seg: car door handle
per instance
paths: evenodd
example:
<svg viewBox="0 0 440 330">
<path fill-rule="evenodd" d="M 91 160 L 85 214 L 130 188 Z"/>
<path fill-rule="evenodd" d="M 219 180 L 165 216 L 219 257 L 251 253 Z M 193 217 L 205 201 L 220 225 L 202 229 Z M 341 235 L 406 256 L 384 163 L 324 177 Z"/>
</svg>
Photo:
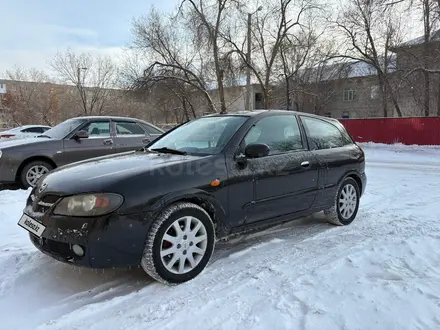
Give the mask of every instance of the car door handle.
<svg viewBox="0 0 440 330">
<path fill-rule="evenodd" d="M 106 139 L 108 140 L 104 140 L 103 143 L 105 145 L 112 145 L 113 144 L 113 140 L 111 139 Z"/>
<path fill-rule="evenodd" d="M 302 167 L 309 167 L 310 165 L 309 161 L 303 161 L 301 164 Z"/>
<path fill-rule="evenodd" d="M 142 141 L 142 143 L 147 144 L 151 142 L 152 141 L 148 138 L 144 138 Z"/>
</svg>

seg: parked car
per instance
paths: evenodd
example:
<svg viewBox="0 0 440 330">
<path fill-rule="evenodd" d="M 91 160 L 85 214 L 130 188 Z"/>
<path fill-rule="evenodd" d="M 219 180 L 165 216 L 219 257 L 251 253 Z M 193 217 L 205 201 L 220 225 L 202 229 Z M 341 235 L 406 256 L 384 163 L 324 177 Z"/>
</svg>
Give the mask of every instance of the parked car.
<svg viewBox="0 0 440 330">
<path fill-rule="evenodd" d="M 99 116 L 97 117 L 80 117 L 67 120 L 41 134 L 36 138 L 29 140 L 8 141 L 0 143 L 0 184 L 16 182 L 26 188 L 35 186 L 40 177 L 57 167 L 90 158 L 133 150 L 143 147 L 163 133 L 163 131 L 149 123 L 132 118 Z"/>
<path fill-rule="evenodd" d="M 22 126 L 3 131 L 0 132 L 0 141 L 2 141 L 6 139 L 19 139 L 32 138 L 42 134 L 51 128 L 50 126 L 34 125 L 24 125 L 26 126 Z"/>
<path fill-rule="evenodd" d="M 195 277 L 206 267 L 213 252 L 216 239 L 254 228 L 261 228 L 323 211 L 327 214 L 329 222 L 336 225 L 349 225 L 357 215 L 360 199 L 366 187 L 365 156 L 337 120 L 289 111 L 256 111 L 236 114 L 210 115 L 186 123 L 164 134 L 141 151 L 93 159 L 70 165 L 53 171 L 44 177 L 30 194 L 23 215 L 18 224 L 30 232 L 30 239 L 39 250 L 56 259 L 76 265 L 96 268 L 140 266 L 153 278 L 167 284 L 182 283 Z M 215 136 L 215 141 L 207 132 L 218 132 L 222 133 Z"/>
</svg>

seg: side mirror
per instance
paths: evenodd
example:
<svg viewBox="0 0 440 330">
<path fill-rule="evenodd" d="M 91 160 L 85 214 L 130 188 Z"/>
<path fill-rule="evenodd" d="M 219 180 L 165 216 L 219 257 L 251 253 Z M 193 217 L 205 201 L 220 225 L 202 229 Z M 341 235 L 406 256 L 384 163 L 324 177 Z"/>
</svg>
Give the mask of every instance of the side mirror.
<svg viewBox="0 0 440 330">
<path fill-rule="evenodd" d="M 84 139 L 89 138 L 89 133 L 86 131 L 79 131 L 74 135 L 74 139 L 78 140 L 79 139 Z"/>
<path fill-rule="evenodd" d="M 249 144 L 245 149 L 245 156 L 249 158 L 259 158 L 268 156 L 270 152 L 270 149 L 268 145 L 264 144 Z"/>
</svg>

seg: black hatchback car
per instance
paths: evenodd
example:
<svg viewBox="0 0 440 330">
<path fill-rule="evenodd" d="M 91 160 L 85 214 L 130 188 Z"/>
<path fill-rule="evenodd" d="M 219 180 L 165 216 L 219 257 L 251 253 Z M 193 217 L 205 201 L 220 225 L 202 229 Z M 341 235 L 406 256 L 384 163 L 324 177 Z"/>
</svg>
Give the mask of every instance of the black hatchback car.
<svg viewBox="0 0 440 330">
<path fill-rule="evenodd" d="M 323 211 L 327 214 L 329 222 L 336 225 L 349 225 L 357 215 L 360 199 L 366 187 L 365 154 L 337 120 L 289 111 L 266 110 L 222 115 L 209 115 L 183 124 L 171 130 L 141 150 L 96 158 L 61 167 L 44 176 L 30 194 L 19 225 L 29 231 L 31 240 L 39 250 L 59 260 L 81 266 L 97 268 L 140 266 L 155 279 L 168 284 L 177 284 L 194 278 L 206 267 L 213 252 L 216 239 L 251 229 L 256 229 Z"/>
</svg>

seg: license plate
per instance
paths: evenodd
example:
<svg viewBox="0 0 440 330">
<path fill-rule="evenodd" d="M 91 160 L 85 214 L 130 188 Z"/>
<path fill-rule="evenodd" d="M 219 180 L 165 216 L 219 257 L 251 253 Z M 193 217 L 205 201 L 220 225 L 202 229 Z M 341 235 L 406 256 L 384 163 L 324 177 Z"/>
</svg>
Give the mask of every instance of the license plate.
<svg viewBox="0 0 440 330">
<path fill-rule="evenodd" d="M 23 214 L 23 215 L 20 220 L 19 219 L 18 225 L 39 237 L 41 237 L 46 227 L 39 222 L 33 219 L 25 214 Z"/>
</svg>

